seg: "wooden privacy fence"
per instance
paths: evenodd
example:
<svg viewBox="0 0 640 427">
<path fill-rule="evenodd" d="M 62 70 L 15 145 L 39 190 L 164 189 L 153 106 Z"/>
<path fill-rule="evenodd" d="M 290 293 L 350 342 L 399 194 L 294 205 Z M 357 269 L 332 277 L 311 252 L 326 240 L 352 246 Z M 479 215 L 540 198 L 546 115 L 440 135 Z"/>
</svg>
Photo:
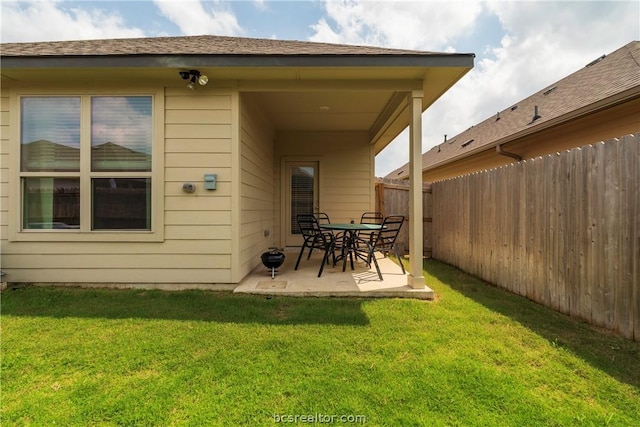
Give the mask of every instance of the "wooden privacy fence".
<svg viewBox="0 0 640 427">
<path fill-rule="evenodd" d="M 559 311 L 620 333 L 626 337 L 640 341 L 640 133 L 510 165 L 432 184 L 433 257 L 458 267 L 485 280 Z"/>
<path fill-rule="evenodd" d="M 393 214 L 403 215 L 406 221 L 399 234 L 396 242 L 396 246 L 400 254 L 404 254 L 408 253 L 409 243 L 409 221 L 414 220 L 409 215 L 409 190 L 408 181 L 403 180 L 377 179 L 375 187 L 376 211 L 380 212 L 385 216 Z M 424 256 L 431 257 L 431 228 L 432 224 L 431 213 L 431 185 L 423 184 L 423 193 L 423 240 Z"/>
</svg>

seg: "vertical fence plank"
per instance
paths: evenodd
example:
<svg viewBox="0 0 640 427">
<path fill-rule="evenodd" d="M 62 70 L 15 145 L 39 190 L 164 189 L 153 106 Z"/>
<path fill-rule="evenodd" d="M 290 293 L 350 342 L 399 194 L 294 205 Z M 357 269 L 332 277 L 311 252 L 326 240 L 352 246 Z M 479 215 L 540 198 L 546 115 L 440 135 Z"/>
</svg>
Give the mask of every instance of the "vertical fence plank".
<svg viewBox="0 0 640 427">
<path fill-rule="evenodd" d="M 601 326 L 605 326 L 603 305 L 605 304 L 605 273 L 604 262 L 606 241 L 605 228 L 605 155 L 602 144 L 599 143 L 594 145 L 594 180 L 592 189 L 594 197 L 591 204 L 594 235 L 592 242 L 592 257 L 591 261 L 594 268 L 594 272 L 591 284 L 593 297 L 591 311 L 591 318 L 594 325 Z"/>
<path fill-rule="evenodd" d="M 544 181 L 545 196 L 544 201 L 545 209 L 542 215 L 544 222 L 542 234 L 544 234 L 542 255 L 544 267 L 544 278 L 546 305 L 554 309 L 558 309 L 557 300 L 558 302 L 557 289 L 555 285 L 556 252 L 557 230 L 555 195 L 558 178 L 557 172 L 558 168 L 554 166 L 556 162 L 554 155 L 548 155 L 544 157 L 544 174 L 546 178 Z"/>
<path fill-rule="evenodd" d="M 528 221 L 527 212 L 528 207 L 527 202 L 527 193 L 528 189 L 527 184 L 525 168 L 529 164 L 525 161 L 518 163 L 517 167 L 519 171 L 517 178 L 520 186 L 514 185 L 515 194 L 514 195 L 514 200 L 519 200 L 520 209 L 519 211 L 518 236 L 519 252 L 520 256 L 516 268 L 519 281 L 519 295 L 527 296 L 527 263 L 527 225 Z"/>
<path fill-rule="evenodd" d="M 626 152 L 624 157 L 630 161 L 627 167 L 630 179 L 626 182 L 630 183 L 627 198 L 629 206 L 629 210 L 630 222 L 628 235 L 632 237 L 628 250 L 630 259 L 628 269 L 630 276 L 629 285 L 631 289 L 628 293 L 630 297 L 629 327 L 631 328 L 630 334 L 636 341 L 640 341 L 640 184 L 640 143 L 640 134 L 636 134 L 635 138 L 629 137 L 625 138 Z"/>
<path fill-rule="evenodd" d="M 544 304 L 546 302 L 545 291 L 546 285 L 544 276 L 543 249 L 543 238 L 545 230 L 544 227 L 544 221 L 545 199 L 546 195 L 544 165 L 542 157 L 537 157 L 534 164 L 535 181 L 533 185 L 537 186 L 540 192 L 538 197 L 533 197 L 534 193 L 531 193 L 531 202 L 534 208 L 532 220 L 532 226 L 531 231 L 533 243 L 532 242 L 533 253 L 532 278 L 533 298 L 538 301 Z"/>
<path fill-rule="evenodd" d="M 557 238 L 556 269 L 557 275 L 556 280 L 558 304 L 558 310 L 564 313 L 569 313 L 569 308 L 567 286 L 567 278 L 569 274 L 568 258 L 567 255 L 569 249 L 567 243 L 567 198 L 569 183 L 568 173 L 569 169 L 569 153 L 567 151 L 558 154 L 558 160 L 559 164 L 558 171 L 558 190 L 555 201 L 557 208 Z"/>
<path fill-rule="evenodd" d="M 578 230 L 582 251 L 579 282 L 580 290 L 580 306 L 579 311 L 582 318 L 591 321 L 592 286 L 591 282 L 594 275 L 592 259 L 592 249 L 594 236 L 592 212 L 589 208 L 593 193 L 591 178 L 593 167 L 593 146 L 585 146 L 582 151 L 581 165 L 583 169 L 582 183 L 581 202 L 582 223 L 583 228 Z"/>
<path fill-rule="evenodd" d="M 582 154 L 582 149 L 578 148 L 567 152 L 568 162 L 568 181 L 567 196 L 565 200 L 567 228 L 566 234 L 568 267 L 566 284 L 568 305 L 568 312 L 571 316 L 582 317 L 580 311 L 580 268 L 582 255 L 583 255 L 581 243 L 580 232 L 584 227 L 582 211 L 580 202 L 582 197 L 582 179 L 583 175 L 581 166 Z"/>
<path fill-rule="evenodd" d="M 605 147 L 603 143 L 604 171 L 604 199 L 603 222 L 604 243 L 603 266 L 603 301 L 602 311 L 604 326 L 609 329 L 619 329 L 615 314 L 616 298 L 620 291 L 619 273 L 622 254 L 620 253 L 621 223 L 622 212 L 620 206 L 622 202 L 621 197 L 620 168 L 619 153 L 620 141 Z"/>
<path fill-rule="evenodd" d="M 630 141 L 630 137 L 622 137 L 619 143 L 618 157 L 615 161 L 619 163 L 619 183 L 620 189 L 619 208 L 619 222 L 618 239 L 619 249 L 618 253 L 620 258 L 619 267 L 617 271 L 615 294 L 615 303 L 613 309 L 615 314 L 614 323 L 611 328 L 619 331 L 625 336 L 633 336 L 633 306 L 633 283 L 632 259 L 633 249 L 632 245 L 633 239 L 633 201 L 630 197 L 633 192 L 633 145 Z"/>
</svg>

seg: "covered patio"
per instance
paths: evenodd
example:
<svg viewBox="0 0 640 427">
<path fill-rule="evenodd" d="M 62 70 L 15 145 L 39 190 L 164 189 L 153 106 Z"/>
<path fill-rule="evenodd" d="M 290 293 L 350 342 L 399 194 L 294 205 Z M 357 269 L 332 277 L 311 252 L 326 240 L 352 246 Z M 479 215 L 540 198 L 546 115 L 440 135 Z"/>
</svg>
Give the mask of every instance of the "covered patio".
<svg viewBox="0 0 640 427">
<path fill-rule="evenodd" d="M 294 270 L 295 263 L 298 255 L 298 250 L 291 250 L 285 251 L 286 258 L 284 263 L 277 271 L 273 280 L 271 276 L 271 271 L 262 265 L 257 266 L 235 289 L 233 293 L 240 293 L 272 296 L 349 297 L 377 298 L 381 297 L 402 298 L 411 298 L 427 300 L 432 300 L 435 294 L 429 287 L 413 288 L 408 285 L 407 274 L 403 274 L 400 268 L 393 258 L 386 258 L 379 254 L 377 258 L 384 280 L 380 281 L 374 267 L 370 267 L 360 260 L 356 262 L 353 271 L 348 265 L 343 273 L 341 261 L 334 267 L 330 265 L 326 266 L 321 277 L 317 277 L 318 271 L 322 258 L 320 251 L 314 251 L 310 259 L 306 259 L 306 252 L 301 261 L 298 270 Z"/>
</svg>

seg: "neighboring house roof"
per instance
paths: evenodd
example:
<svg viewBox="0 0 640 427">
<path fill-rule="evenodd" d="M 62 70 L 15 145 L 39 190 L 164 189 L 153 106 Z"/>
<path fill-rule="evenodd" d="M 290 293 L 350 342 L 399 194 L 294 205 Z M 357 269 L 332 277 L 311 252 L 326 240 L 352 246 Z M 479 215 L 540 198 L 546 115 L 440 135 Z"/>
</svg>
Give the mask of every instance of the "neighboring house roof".
<svg viewBox="0 0 640 427">
<path fill-rule="evenodd" d="M 426 171 L 471 155 L 563 122 L 629 99 L 637 98 L 640 94 L 640 41 L 634 41 L 608 55 L 604 55 L 588 64 L 578 71 L 518 102 L 425 152 L 422 157 L 422 170 Z M 409 176 L 409 164 L 405 165 L 387 174 L 386 178 L 401 179 Z"/>
</svg>

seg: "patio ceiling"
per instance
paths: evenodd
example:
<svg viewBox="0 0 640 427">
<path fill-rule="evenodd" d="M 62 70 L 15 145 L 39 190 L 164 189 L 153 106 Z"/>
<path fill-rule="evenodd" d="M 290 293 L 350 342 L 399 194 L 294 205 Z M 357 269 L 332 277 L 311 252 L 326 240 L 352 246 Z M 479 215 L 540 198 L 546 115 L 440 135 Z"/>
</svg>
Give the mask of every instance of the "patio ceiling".
<svg viewBox="0 0 640 427">
<path fill-rule="evenodd" d="M 363 92 L 359 93 L 351 92 L 327 91 L 325 92 L 265 92 L 253 93 L 252 99 L 259 103 L 270 118 L 276 129 L 281 130 L 303 131 L 314 130 L 335 131 L 359 131 L 371 129 L 385 107 L 390 102 L 393 92 Z"/>
<path fill-rule="evenodd" d="M 349 68 L 263 69 L 253 73 L 245 79 L 238 82 L 238 89 L 259 105 L 279 131 L 367 131 L 377 154 L 410 124 L 407 96 L 413 90 L 424 91 L 423 112 L 468 71 L 470 67 L 423 67 L 371 67 Z M 214 69 L 211 74 L 220 72 Z"/>
</svg>

